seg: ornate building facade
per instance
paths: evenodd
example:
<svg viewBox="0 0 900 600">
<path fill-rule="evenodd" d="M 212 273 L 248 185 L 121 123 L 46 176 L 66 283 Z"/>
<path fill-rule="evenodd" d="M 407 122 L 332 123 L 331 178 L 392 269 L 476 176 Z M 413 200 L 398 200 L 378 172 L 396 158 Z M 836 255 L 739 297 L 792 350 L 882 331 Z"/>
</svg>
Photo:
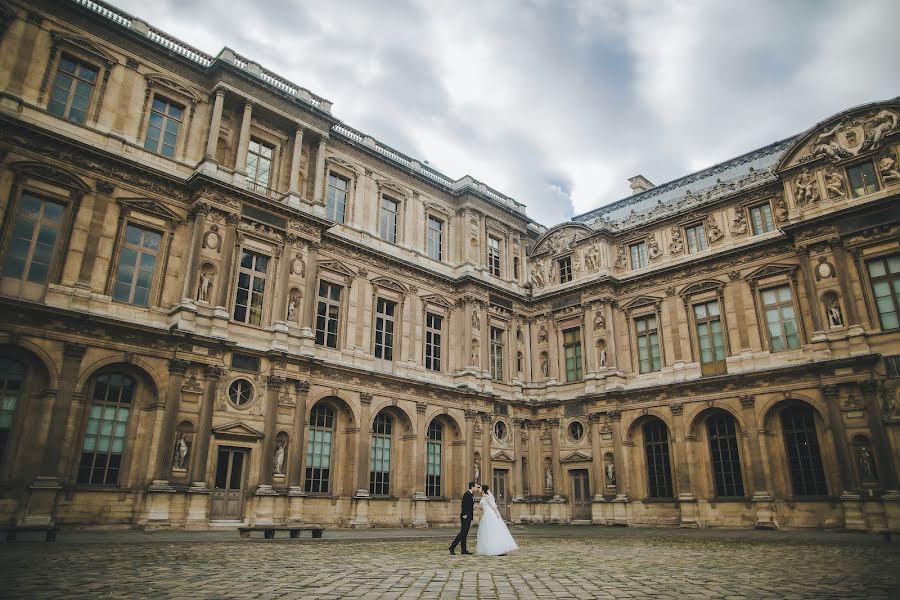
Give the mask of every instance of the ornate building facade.
<svg viewBox="0 0 900 600">
<path fill-rule="evenodd" d="M 211 57 L 110 6 L 89 0 L 0 1 L 0 394 L 0 521 L 70 526 L 203 528 L 240 523 L 320 523 L 332 526 L 425 526 L 455 522 L 460 494 L 470 479 L 491 482 L 510 521 L 768 527 L 838 527 L 876 531 L 900 529 L 898 370 L 900 297 L 900 98 L 852 108 L 812 126 L 809 131 L 660 186 L 633 177 L 634 195 L 548 229 L 532 221 L 519 203 L 468 176 L 455 181 L 332 117 L 330 102 L 227 49 Z"/>
</svg>

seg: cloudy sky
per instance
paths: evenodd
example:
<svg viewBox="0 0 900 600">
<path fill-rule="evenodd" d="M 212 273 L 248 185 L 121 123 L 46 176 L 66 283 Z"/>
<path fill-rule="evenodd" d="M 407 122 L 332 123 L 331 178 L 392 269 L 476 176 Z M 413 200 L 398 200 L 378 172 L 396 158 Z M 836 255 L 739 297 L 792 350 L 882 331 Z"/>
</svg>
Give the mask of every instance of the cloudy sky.
<svg viewBox="0 0 900 600">
<path fill-rule="evenodd" d="M 456 178 L 468 174 L 527 204 L 530 216 L 548 226 L 630 194 L 627 178 L 639 173 L 658 184 L 800 132 L 832 114 L 853 105 L 900 96 L 900 3 L 896 0 L 622 0 L 566 1 L 536 0 L 325 0 L 153 0 L 110 0 L 114 4 L 212 55 L 225 45 L 334 103 L 333 114 L 357 129 Z"/>
</svg>

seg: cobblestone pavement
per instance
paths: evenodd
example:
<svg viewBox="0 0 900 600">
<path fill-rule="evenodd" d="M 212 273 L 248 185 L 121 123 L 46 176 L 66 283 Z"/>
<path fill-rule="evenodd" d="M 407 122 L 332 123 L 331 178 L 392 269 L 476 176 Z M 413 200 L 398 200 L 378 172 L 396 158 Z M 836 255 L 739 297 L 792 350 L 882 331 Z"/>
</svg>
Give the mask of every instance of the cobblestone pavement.
<svg viewBox="0 0 900 600">
<path fill-rule="evenodd" d="M 553 530 L 512 530 L 520 541 L 521 551 L 506 557 L 449 556 L 446 551 L 452 532 L 438 538 L 433 531 L 415 540 L 403 536 L 403 529 L 383 534 L 371 530 L 355 541 L 351 531 L 320 540 L 239 540 L 218 535 L 205 539 L 186 535 L 182 542 L 174 532 L 150 542 L 133 535 L 88 538 L 84 543 L 21 543 L 0 545 L 0 598 L 298 598 L 471 599 L 574 598 L 900 598 L 900 546 L 878 537 L 805 532 L 793 536 L 769 532 L 768 537 L 746 532 L 712 533 L 654 530 L 564 527 Z M 475 531 L 469 536 L 474 548 Z"/>
</svg>

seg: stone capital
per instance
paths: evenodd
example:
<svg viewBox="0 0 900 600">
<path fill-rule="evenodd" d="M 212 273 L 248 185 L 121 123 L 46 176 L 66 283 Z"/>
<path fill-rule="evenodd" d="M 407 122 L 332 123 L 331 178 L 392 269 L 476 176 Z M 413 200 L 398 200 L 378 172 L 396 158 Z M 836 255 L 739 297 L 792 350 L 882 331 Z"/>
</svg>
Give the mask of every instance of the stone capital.
<svg viewBox="0 0 900 600">
<path fill-rule="evenodd" d="M 370 405 L 372 401 L 373 397 L 373 393 L 364 392 L 360 392 L 359 396 L 360 398 L 360 402 L 364 405 Z"/>
<path fill-rule="evenodd" d="M 215 365 L 206 365 L 204 368 L 204 376 L 208 379 L 219 379 L 226 374 L 226 369 L 223 367 Z"/>
<path fill-rule="evenodd" d="M 176 375 L 184 375 L 191 364 L 189 360 L 179 359 L 171 359 L 168 364 L 168 373 Z"/>
<path fill-rule="evenodd" d="M 310 389 L 310 385 L 309 381 L 295 381 L 294 386 L 295 384 L 295 391 L 298 393 L 308 393 L 309 389 Z"/>
<path fill-rule="evenodd" d="M 820 386 L 822 392 L 825 399 L 831 401 L 837 399 L 839 394 L 839 389 L 837 385 L 831 384 L 827 384 Z"/>
<path fill-rule="evenodd" d="M 752 408 L 755 404 L 755 396 L 748 394 L 746 395 L 742 395 L 739 397 L 740 401 L 742 407 L 747 408 Z"/>
<path fill-rule="evenodd" d="M 63 356 L 66 358 L 82 359 L 87 350 L 87 346 L 83 344 L 79 343 L 65 342 L 63 350 Z"/>
<path fill-rule="evenodd" d="M 284 377 L 276 375 L 269 375 L 266 380 L 267 388 L 271 390 L 280 390 L 283 385 L 285 381 Z"/>
<path fill-rule="evenodd" d="M 621 411 L 619 410 L 612 410 L 608 411 L 607 415 L 611 421 L 620 421 L 621 419 Z"/>
<path fill-rule="evenodd" d="M 673 403 L 669 405 L 672 415 L 679 416 L 683 414 L 683 403 Z"/>
</svg>

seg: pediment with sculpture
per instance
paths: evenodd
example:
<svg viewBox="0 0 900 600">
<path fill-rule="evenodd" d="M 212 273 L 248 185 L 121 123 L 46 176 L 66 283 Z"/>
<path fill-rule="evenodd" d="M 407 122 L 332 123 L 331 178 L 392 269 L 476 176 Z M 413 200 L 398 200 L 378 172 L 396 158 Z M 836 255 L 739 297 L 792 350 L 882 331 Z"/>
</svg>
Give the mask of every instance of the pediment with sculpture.
<svg viewBox="0 0 900 600">
<path fill-rule="evenodd" d="M 552 256 L 556 256 L 564 254 L 573 250 L 579 240 L 596 233 L 587 226 L 582 224 L 564 224 L 549 230 L 539 239 L 531 253 L 534 256 L 548 252 Z"/>
<path fill-rule="evenodd" d="M 833 162 L 837 162 L 879 150 L 885 145 L 888 139 L 900 133 L 900 103 L 895 101 L 869 104 L 834 116 L 819 123 L 798 137 L 794 144 L 785 154 L 776 169 L 780 171 L 821 159 Z"/>
</svg>

